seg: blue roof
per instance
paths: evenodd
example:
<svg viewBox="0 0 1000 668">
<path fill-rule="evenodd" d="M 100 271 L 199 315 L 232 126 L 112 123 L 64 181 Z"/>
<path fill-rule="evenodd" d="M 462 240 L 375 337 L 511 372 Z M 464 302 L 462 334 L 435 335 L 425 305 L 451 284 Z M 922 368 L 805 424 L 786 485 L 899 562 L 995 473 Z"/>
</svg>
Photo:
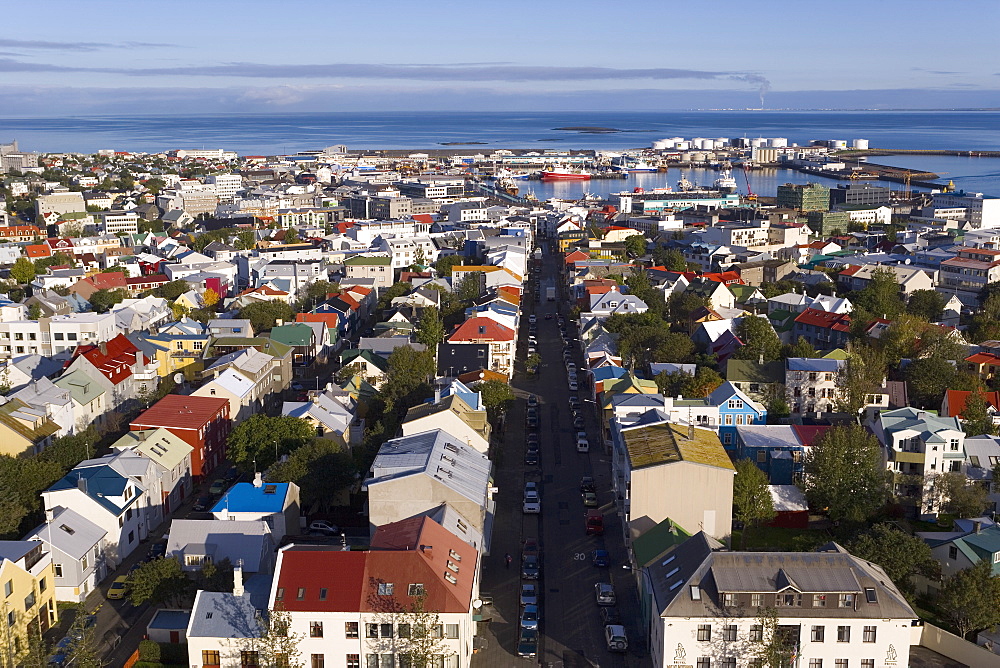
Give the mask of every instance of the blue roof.
<svg viewBox="0 0 1000 668">
<path fill-rule="evenodd" d="M 252 483 L 245 482 L 234 485 L 226 494 L 225 493 L 210 511 L 214 513 L 226 510 L 233 512 L 248 512 L 277 513 L 283 510 L 288 490 L 289 483 L 265 483 L 260 487 L 255 487 Z"/>
<path fill-rule="evenodd" d="M 141 495 L 137 491 L 123 506 L 119 506 L 108 498 L 122 496 L 130 480 L 107 465 L 95 465 L 75 468 L 49 488 L 49 491 L 60 491 L 69 489 L 80 488 L 80 479 L 86 480 L 85 493 L 100 505 L 115 515 L 119 515 Z"/>
<path fill-rule="evenodd" d="M 834 373 L 838 372 L 842 364 L 842 360 L 819 358 L 787 358 L 787 369 L 791 371 L 825 372 Z"/>
<path fill-rule="evenodd" d="M 173 610 L 161 609 L 155 614 L 148 627 L 152 628 L 173 630 L 178 629 L 186 630 L 192 612 L 184 610 Z"/>
<path fill-rule="evenodd" d="M 628 370 L 622 367 L 612 366 L 606 366 L 591 370 L 595 381 L 597 382 L 614 378 L 615 379 L 620 378 L 627 374 Z"/>
</svg>

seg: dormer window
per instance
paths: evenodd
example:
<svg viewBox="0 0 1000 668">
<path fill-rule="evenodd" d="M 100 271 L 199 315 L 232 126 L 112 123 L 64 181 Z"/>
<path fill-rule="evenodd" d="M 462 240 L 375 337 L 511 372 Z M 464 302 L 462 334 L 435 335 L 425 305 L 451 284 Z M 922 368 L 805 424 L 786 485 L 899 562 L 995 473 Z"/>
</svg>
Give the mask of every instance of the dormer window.
<svg viewBox="0 0 1000 668">
<path fill-rule="evenodd" d="M 733 593 L 724 593 L 722 596 L 722 603 L 724 607 L 735 607 L 737 604 L 737 595 Z M 700 592 L 697 592 L 697 598 L 696 595 L 696 587 L 692 586 L 692 600 L 700 600 Z"/>
</svg>

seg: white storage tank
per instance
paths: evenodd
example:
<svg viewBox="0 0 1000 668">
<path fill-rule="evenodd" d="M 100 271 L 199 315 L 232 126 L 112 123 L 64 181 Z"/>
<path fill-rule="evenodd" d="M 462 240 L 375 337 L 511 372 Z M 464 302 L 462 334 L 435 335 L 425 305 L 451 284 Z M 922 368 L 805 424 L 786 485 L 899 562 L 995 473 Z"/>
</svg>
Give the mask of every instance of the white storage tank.
<svg viewBox="0 0 1000 668">
<path fill-rule="evenodd" d="M 788 142 L 787 138 L 768 138 L 768 146 L 772 148 L 784 148 L 788 146 Z"/>
<path fill-rule="evenodd" d="M 664 139 L 662 140 L 658 140 L 653 142 L 652 147 L 655 150 L 665 150 L 673 148 L 673 142 L 670 140 Z"/>
<path fill-rule="evenodd" d="M 714 141 L 714 148 L 718 149 L 721 148 L 728 148 L 730 139 L 722 137 L 724 138 L 716 138 Z"/>
<path fill-rule="evenodd" d="M 757 148 L 766 147 L 767 143 L 767 140 L 763 138 L 754 138 L 756 139 L 751 139 L 750 144 L 750 148 Z"/>
<path fill-rule="evenodd" d="M 702 163 L 707 162 L 708 157 L 706 153 L 702 152 L 691 152 L 690 162 L 695 163 Z"/>
<path fill-rule="evenodd" d="M 681 151 L 688 151 L 691 147 L 691 142 L 685 140 L 681 140 L 676 142 L 674 148 Z"/>
<path fill-rule="evenodd" d="M 867 150 L 869 147 L 869 140 L 865 139 L 853 139 L 851 142 L 851 148 L 861 150 Z"/>
<path fill-rule="evenodd" d="M 846 140 L 832 140 L 830 143 L 830 148 L 836 150 L 841 150 L 847 148 L 847 144 Z"/>
</svg>

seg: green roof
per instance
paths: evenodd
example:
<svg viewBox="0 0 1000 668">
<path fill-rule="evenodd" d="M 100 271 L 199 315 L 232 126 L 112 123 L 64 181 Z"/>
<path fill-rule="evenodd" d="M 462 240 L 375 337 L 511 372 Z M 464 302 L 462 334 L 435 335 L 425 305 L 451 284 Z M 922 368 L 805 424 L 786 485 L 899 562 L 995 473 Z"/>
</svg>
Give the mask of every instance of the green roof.
<svg viewBox="0 0 1000 668">
<path fill-rule="evenodd" d="M 69 391 L 72 397 L 78 404 L 87 405 L 106 391 L 96 380 L 81 370 L 77 369 L 69 373 L 64 374 L 54 382 L 55 385 L 65 390 Z"/>
<path fill-rule="evenodd" d="M 383 265 L 387 266 L 391 264 L 391 258 L 383 256 L 356 256 L 345 261 L 344 264 L 348 266 L 377 265 Z"/>
<path fill-rule="evenodd" d="M 388 370 L 388 364 L 387 359 L 382 357 L 367 349 L 349 349 L 340 354 L 342 366 L 348 366 L 360 357 L 384 372 Z"/>
<path fill-rule="evenodd" d="M 837 348 L 823 355 L 824 360 L 825 359 L 846 360 L 848 358 L 848 354 L 844 349 Z"/>
<path fill-rule="evenodd" d="M 691 535 L 668 518 L 632 540 L 632 550 L 637 564 L 641 567 L 647 566 L 667 551 L 687 540 Z"/>
<path fill-rule="evenodd" d="M 758 364 L 756 360 L 731 359 L 726 362 L 726 379 L 730 381 L 757 383 L 775 383 L 784 382 L 784 362 L 780 361 L 768 362 L 762 365 Z"/>
<path fill-rule="evenodd" d="M 315 330 L 309 325 L 302 323 L 291 323 L 277 326 L 270 330 L 270 339 L 292 346 L 307 346 L 311 345 Z"/>
<path fill-rule="evenodd" d="M 733 283 L 726 286 L 738 301 L 751 298 L 755 292 L 758 292 L 758 287 Z"/>
<path fill-rule="evenodd" d="M 60 426 L 45 416 L 38 420 L 38 425 L 33 427 L 25 424 L 24 419 L 38 419 L 34 416 L 23 418 L 18 417 L 19 410 L 30 408 L 28 404 L 19 399 L 13 399 L 0 407 L 0 422 L 10 428 L 11 430 L 34 443 L 54 434 L 59 431 Z"/>
<path fill-rule="evenodd" d="M 694 437 L 689 439 L 690 431 L 687 426 L 670 423 L 663 423 L 623 431 L 627 452 L 633 469 L 680 462 L 690 462 L 736 471 L 716 432 L 712 430 L 693 427 Z"/>
</svg>

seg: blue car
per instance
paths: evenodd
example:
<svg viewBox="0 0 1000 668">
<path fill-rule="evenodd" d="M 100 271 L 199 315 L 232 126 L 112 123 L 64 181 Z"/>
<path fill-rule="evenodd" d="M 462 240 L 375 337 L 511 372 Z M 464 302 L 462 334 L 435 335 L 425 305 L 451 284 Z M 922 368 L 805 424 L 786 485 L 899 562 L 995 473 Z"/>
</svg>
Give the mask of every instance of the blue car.
<svg viewBox="0 0 1000 668">
<path fill-rule="evenodd" d="M 608 567 L 610 564 L 610 556 L 607 550 L 601 549 L 597 549 L 592 552 L 592 562 L 594 566 L 601 567 Z"/>
</svg>

